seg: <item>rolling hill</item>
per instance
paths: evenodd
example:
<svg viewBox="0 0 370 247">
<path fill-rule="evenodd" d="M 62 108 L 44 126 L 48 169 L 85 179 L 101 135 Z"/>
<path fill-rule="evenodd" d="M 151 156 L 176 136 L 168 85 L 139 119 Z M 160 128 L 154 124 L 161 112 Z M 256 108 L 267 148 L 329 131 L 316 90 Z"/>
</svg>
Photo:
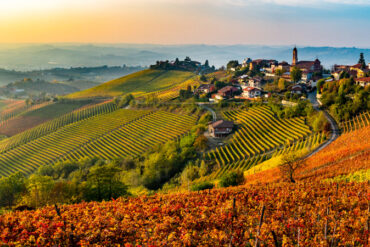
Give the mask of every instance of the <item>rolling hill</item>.
<svg viewBox="0 0 370 247">
<path fill-rule="evenodd" d="M 100 85 L 83 91 L 74 93 L 67 96 L 67 98 L 73 98 L 71 99 L 81 98 L 104 97 L 110 97 L 119 96 L 124 94 L 131 93 L 135 96 L 141 96 L 150 93 L 167 90 L 177 86 L 182 83 L 196 76 L 194 73 L 181 71 L 177 71 L 153 70 L 148 69 L 142 71 L 136 72 L 132 74 L 113 80 Z"/>
<path fill-rule="evenodd" d="M 112 246 L 122 244 L 126 246 L 242 246 L 367 246 L 369 242 L 368 182 L 357 182 L 335 179 L 339 176 L 348 175 L 369 169 L 369 145 L 363 146 L 364 141 L 369 140 L 370 126 L 343 135 L 327 147 L 303 162 L 307 164 L 299 171 L 299 181 L 295 183 L 285 183 L 275 168 L 245 177 L 247 182 L 254 181 L 253 185 L 194 192 L 186 192 L 124 198 L 101 203 L 95 202 L 61 206 L 58 212 L 52 205 L 34 211 L 9 213 L 0 216 L 0 242 L 9 245 L 17 244 L 24 245 L 62 245 L 70 242 L 86 246 L 96 244 Z M 275 182 L 269 184 L 271 177 Z"/>
<path fill-rule="evenodd" d="M 83 110 L 72 115 L 69 113 L 30 130 L 0 141 L 1 150 L 0 159 L 0 176 L 7 176 L 18 171 L 24 174 L 30 174 L 42 165 L 49 164 L 58 161 L 67 161 L 76 160 L 87 157 L 93 158 L 96 157 L 106 159 L 111 159 L 123 157 L 134 157 L 159 144 L 176 138 L 190 130 L 196 121 L 196 117 L 176 114 L 164 111 L 133 110 L 119 109 L 107 106 L 101 111 L 94 111 L 94 114 L 84 114 Z M 77 121 L 65 121 L 69 118 L 77 118 Z M 60 124 L 61 121 L 66 124 Z"/>
</svg>

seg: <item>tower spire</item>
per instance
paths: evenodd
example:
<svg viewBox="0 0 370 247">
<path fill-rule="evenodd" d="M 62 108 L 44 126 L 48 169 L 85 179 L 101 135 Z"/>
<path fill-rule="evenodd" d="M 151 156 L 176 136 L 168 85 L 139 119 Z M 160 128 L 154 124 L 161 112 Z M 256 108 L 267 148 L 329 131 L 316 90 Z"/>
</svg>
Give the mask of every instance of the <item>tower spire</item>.
<svg viewBox="0 0 370 247">
<path fill-rule="evenodd" d="M 293 50 L 293 54 L 292 65 L 295 66 L 297 64 L 298 60 L 298 52 L 296 46 L 295 46 Z"/>
</svg>

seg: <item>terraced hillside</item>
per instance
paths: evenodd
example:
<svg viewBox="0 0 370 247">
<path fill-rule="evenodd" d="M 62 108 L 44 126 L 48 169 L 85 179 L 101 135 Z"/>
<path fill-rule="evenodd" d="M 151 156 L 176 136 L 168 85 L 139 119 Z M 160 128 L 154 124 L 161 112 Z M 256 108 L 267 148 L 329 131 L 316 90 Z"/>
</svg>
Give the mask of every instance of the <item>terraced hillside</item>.
<svg viewBox="0 0 370 247">
<path fill-rule="evenodd" d="M 353 131 L 369 125 L 370 125 L 370 114 L 369 112 L 365 112 L 363 113 L 358 115 L 347 121 L 343 122 L 340 123 L 340 125 L 342 132 L 346 133 L 347 132 Z"/>
<path fill-rule="evenodd" d="M 0 123 L 0 134 L 8 136 L 12 136 L 26 130 L 50 120 L 90 104 L 90 101 L 74 101 L 72 102 L 46 102 L 39 104 L 28 106 L 25 105 L 22 109 L 15 109 L 10 112 L 2 112 L 5 114 L 11 114 L 11 117 L 7 118 Z"/>
<path fill-rule="evenodd" d="M 309 128 L 305 123 L 303 118 L 283 119 L 276 118 L 271 110 L 266 106 L 259 106 L 245 110 L 227 111 L 222 113 L 226 119 L 235 121 L 240 123 L 240 127 L 235 133 L 231 139 L 229 144 L 214 150 L 206 155 L 206 159 L 215 159 L 218 164 L 222 167 L 226 165 L 235 163 L 257 155 L 261 155 L 285 145 L 290 145 L 295 142 L 303 139 L 308 136 L 311 132 Z"/>
<path fill-rule="evenodd" d="M 110 81 L 90 89 L 79 92 L 74 93 L 68 96 L 70 98 L 79 98 L 102 97 L 112 97 L 117 96 L 128 93 L 131 93 L 135 96 L 141 96 L 149 93 L 153 93 L 166 90 L 173 88 L 195 76 L 195 74 L 190 72 L 169 70 L 171 71 L 161 70 L 153 70 L 147 69 Z"/>
<path fill-rule="evenodd" d="M 191 246 L 195 245 L 210 246 L 369 246 L 369 187 L 368 180 L 347 182 L 346 178 L 363 171 L 368 171 L 370 167 L 369 157 L 370 153 L 370 126 L 343 135 L 319 152 L 304 161 L 305 165 L 298 170 L 296 183 L 288 183 L 283 181 L 279 168 L 269 169 L 259 173 L 246 176 L 246 185 L 228 188 L 219 188 L 195 192 L 181 192 L 165 194 L 157 193 L 150 196 L 141 196 L 102 202 L 94 202 L 60 206 L 59 216 L 53 205 L 33 211 L 11 212 L 0 216 L 0 242 L 4 245 L 66 245 L 73 236 L 78 245 L 105 245 L 112 246 L 122 244 L 129 246 Z"/>
<path fill-rule="evenodd" d="M 47 122 L 13 136 L 0 141 L 0 153 L 3 153 L 11 149 L 51 133 L 65 126 L 88 118 L 105 114 L 113 112 L 117 109 L 117 105 L 109 101 L 91 105 L 88 105 L 71 112 Z"/>
<path fill-rule="evenodd" d="M 176 137 L 188 131 L 195 124 L 196 117 L 184 116 L 162 111 L 132 110 L 121 109 L 110 113 L 90 118 L 67 125 L 51 133 L 8 150 L 0 155 L 0 175 L 5 176 L 18 171 L 25 174 L 29 174 L 41 165 L 50 163 L 57 160 L 76 159 L 87 156 L 111 159 L 117 157 L 121 157 L 134 156 L 157 144 Z"/>
</svg>

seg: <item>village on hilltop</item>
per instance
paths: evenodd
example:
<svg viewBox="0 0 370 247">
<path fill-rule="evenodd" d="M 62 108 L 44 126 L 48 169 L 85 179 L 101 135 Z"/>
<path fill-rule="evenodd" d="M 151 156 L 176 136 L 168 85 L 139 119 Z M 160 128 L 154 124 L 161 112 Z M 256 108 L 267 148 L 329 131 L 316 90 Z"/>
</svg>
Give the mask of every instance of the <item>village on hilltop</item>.
<svg viewBox="0 0 370 247">
<path fill-rule="evenodd" d="M 365 87 L 370 84 L 370 62 L 367 66 L 361 53 L 359 63 L 352 65 L 336 65 L 332 66 L 331 70 L 327 70 L 321 65 L 321 61 L 317 58 L 312 61 L 300 61 L 298 57 L 298 50 L 295 46 L 292 53 L 292 61 L 290 65 L 288 62 L 268 59 L 261 59 L 253 60 L 250 58 L 245 59 L 241 64 L 236 60 L 230 61 L 226 68 L 222 67 L 227 76 L 226 79 L 221 81 L 215 78 L 207 78 L 205 72 L 215 70 L 210 68 L 207 60 L 205 66 L 200 63 L 191 61 L 189 57 L 183 62 L 158 62 L 153 68 L 175 67 L 176 64 L 180 65 L 185 69 L 187 63 L 192 70 L 202 75 L 201 78 L 202 83 L 198 87 L 193 90 L 190 88 L 179 94 L 189 97 L 195 97 L 199 100 L 205 102 L 220 102 L 223 100 L 257 100 L 263 97 L 268 98 L 275 94 L 281 95 L 289 93 L 294 98 L 306 97 L 306 94 L 311 92 L 316 88 L 317 82 L 338 80 L 344 78 L 353 78 L 355 84 Z"/>
</svg>

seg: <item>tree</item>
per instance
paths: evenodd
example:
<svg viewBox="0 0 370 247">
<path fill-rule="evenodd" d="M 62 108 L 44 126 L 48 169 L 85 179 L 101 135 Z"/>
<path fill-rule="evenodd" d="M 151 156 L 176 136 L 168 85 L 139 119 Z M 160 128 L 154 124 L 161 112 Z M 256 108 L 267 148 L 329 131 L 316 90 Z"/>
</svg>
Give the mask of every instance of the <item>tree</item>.
<svg viewBox="0 0 370 247">
<path fill-rule="evenodd" d="M 226 85 L 224 82 L 220 81 L 216 81 L 215 84 L 216 89 L 219 89 L 225 87 Z"/>
<path fill-rule="evenodd" d="M 91 168 L 85 185 L 84 192 L 84 196 L 87 201 L 93 201 L 110 200 L 113 198 L 117 198 L 128 194 L 127 190 L 127 186 L 120 181 L 118 176 L 121 171 L 121 169 L 111 164 L 106 164 L 104 165 L 98 165 Z"/>
<path fill-rule="evenodd" d="M 298 159 L 297 155 L 293 153 L 288 153 L 282 157 L 282 163 L 280 166 L 280 170 L 282 173 L 290 182 L 295 183 L 294 174 L 298 168 L 299 168 L 302 166 L 302 162 L 295 161 Z"/>
<path fill-rule="evenodd" d="M 206 82 L 207 82 L 207 77 L 205 75 L 201 75 L 200 78 L 201 81 Z"/>
<path fill-rule="evenodd" d="M 209 62 L 210 61 L 206 60 L 204 65 L 205 67 L 209 67 Z"/>
<path fill-rule="evenodd" d="M 208 139 L 203 135 L 198 136 L 195 140 L 194 144 L 194 148 L 200 151 L 203 151 L 207 149 L 208 145 Z"/>
<path fill-rule="evenodd" d="M 360 57 L 358 63 L 359 64 L 361 64 L 361 68 L 364 69 L 366 68 L 366 63 L 364 58 L 364 54 L 362 53 L 360 53 Z"/>
<path fill-rule="evenodd" d="M 178 66 L 180 63 L 178 58 L 176 58 L 175 62 L 175 66 Z"/>
<path fill-rule="evenodd" d="M 206 161 L 202 160 L 200 166 L 199 171 L 199 175 L 202 177 L 207 175 L 211 172 L 211 168 L 212 168 L 210 164 L 205 162 Z"/>
<path fill-rule="evenodd" d="M 229 61 L 227 65 L 227 69 L 230 70 L 232 68 L 236 68 L 239 64 L 240 63 L 236 60 L 233 60 Z"/>
<path fill-rule="evenodd" d="M 196 179 L 199 178 L 199 167 L 193 164 L 194 163 L 189 163 L 185 168 L 181 174 L 181 179 L 183 184 L 187 183 Z"/>
<path fill-rule="evenodd" d="M 293 82 L 297 82 L 301 80 L 302 76 L 302 71 L 297 67 L 293 67 L 293 68 L 290 75 Z"/>
<path fill-rule="evenodd" d="M 317 88 L 317 94 L 320 94 L 321 92 L 321 90 L 323 86 L 325 83 L 325 79 L 321 79 L 319 80 L 318 81 L 316 86 Z"/>
<path fill-rule="evenodd" d="M 238 185 L 242 184 L 244 181 L 244 175 L 242 171 L 238 170 L 236 171 L 232 171 L 227 173 L 222 177 L 221 178 L 220 183 L 221 187 L 237 186 Z"/>
<path fill-rule="evenodd" d="M 276 69 L 275 71 L 275 75 L 278 76 L 282 76 L 283 74 L 283 70 L 281 69 Z"/>
<path fill-rule="evenodd" d="M 5 177 L 0 179 L 0 207 L 6 207 L 10 208 L 14 205 L 15 205 L 18 200 L 23 192 L 25 192 L 26 187 L 25 186 L 25 181 L 24 177 L 21 173 L 17 173 L 15 174 L 8 176 L 10 177 Z"/>
<path fill-rule="evenodd" d="M 278 82 L 278 87 L 281 91 L 282 90 L 286 89 L 287 83 L 285 79 L 281 78 L 280 78 Z"/>
</svg>

